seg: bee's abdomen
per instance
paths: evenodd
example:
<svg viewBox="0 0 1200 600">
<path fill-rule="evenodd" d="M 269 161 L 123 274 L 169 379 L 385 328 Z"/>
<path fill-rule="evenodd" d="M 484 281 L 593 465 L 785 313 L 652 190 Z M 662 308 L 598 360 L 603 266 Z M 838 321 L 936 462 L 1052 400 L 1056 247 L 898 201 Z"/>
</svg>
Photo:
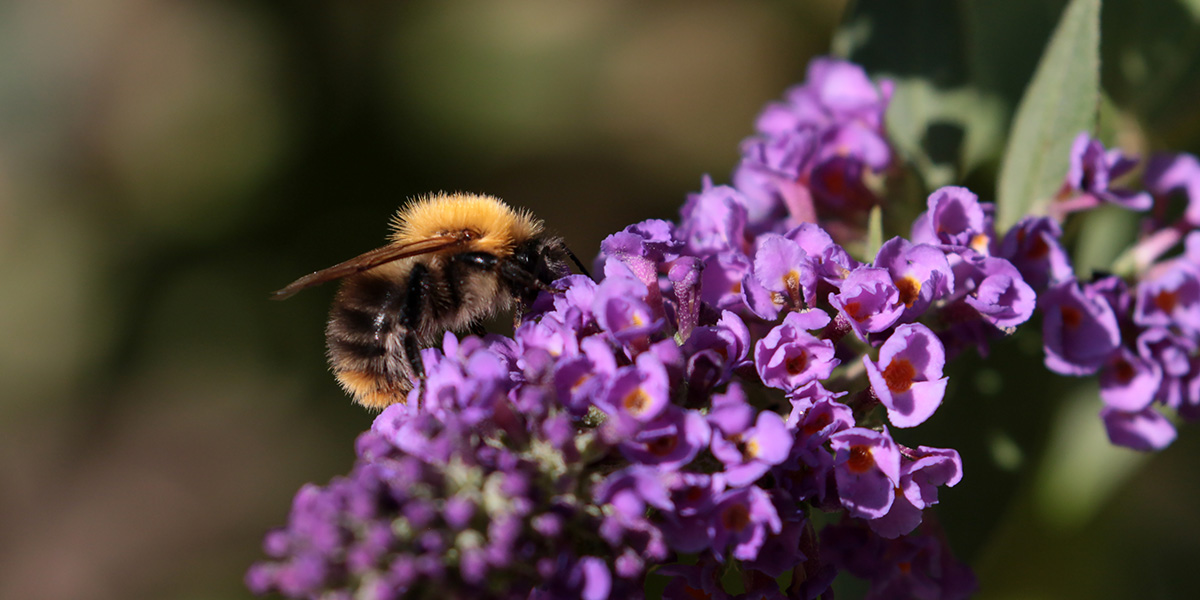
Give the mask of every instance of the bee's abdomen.
<svg viewBox="0 0 1200 600">
<path fill-rule="evenodd" d="M 379 409 L 403 400 L 412 386 L 411 380 L 415 374 L 403 342 L 408 329 L 401 325 L 407 278 L 389 278 L 371 273 L 347 278 L 339 291 L 331 312 L 326 331 L 328 352 L 331 366 L 340 384 L 361 404 L 369 408 Z"/>
</svg>

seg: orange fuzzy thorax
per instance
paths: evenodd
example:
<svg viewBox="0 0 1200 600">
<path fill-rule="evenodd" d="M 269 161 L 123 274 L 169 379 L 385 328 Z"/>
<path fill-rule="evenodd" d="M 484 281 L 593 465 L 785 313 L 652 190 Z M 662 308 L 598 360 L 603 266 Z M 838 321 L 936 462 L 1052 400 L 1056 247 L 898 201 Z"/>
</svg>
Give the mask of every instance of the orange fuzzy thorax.
<svg viewBox="0 0 1200 600">
<path fill-rule="evenodd" d="M 474 250 L 495 253 L 509 252 L 518 242 L 527 240 L 542 232 L 542 224 L 526 211 L 515 210 L 497 198 L 490 196 L 458 193 L 452 194 L 440 193 L 416 200 L 401 208 L 392 221 L 393 229 L 391 241 L 398 244 L 405 244 L 469 230 L 473 232 L 471 246 Z"/>
</svg>

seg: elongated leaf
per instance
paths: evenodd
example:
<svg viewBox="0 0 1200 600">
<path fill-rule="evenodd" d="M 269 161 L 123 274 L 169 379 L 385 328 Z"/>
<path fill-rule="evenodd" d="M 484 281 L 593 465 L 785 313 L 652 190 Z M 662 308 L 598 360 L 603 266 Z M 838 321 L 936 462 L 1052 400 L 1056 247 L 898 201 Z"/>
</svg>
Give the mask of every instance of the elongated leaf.
<svg viewBox="0 0 1200 600">
<path fill-rule="evenodd" d="M 882 211 L 881 207 L 877 205 L 871 209 L 868 219 L 868 226 L 866 244 L 864 254 L 866 262 L 873 262 L 883 242 L 883 232 Z"/>
<path fill-rule="evenodd" d="M 1099 0 L 1073 0 L 1065 10 L 1018 108 L 1007 146 L 998 184 L 997 205 L 997 226 L 1003 231 L 1026 214 L 1044 214 L 1052 197 L 1060 186 L 1067 170 L 1070 145 L 1079 131 L 1090 129 L 1094 121 L 1099 97 Z"/>
</svg>

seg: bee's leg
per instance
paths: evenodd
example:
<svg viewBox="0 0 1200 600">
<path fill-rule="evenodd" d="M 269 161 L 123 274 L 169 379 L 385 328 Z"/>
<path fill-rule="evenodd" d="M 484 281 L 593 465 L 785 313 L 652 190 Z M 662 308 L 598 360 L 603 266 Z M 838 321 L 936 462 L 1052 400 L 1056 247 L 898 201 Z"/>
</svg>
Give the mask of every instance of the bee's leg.
<svg viewBox="0 0 1200 600">
<path fill-rule="evenodd" d="M 403 304 L 399 312 L 398 319 L 399 323 L 402 327 L 403 345 L 406 360 L 411 368 L 414 375 L 420 380 L 424 380 L 425 374 L 420 354 L 421 347 L 417 334 L 430 293 L 432 283 L 428 269 L 425 265 L 418 263 L 413 266 L 409 275 Z"/>
<path fill-rule="evenodd" d="M 529 307 L 523 302 L 518 302 L 517 309 L 513 311 L 513 331 L 515 332 L 523 322 L 523 318 Z"/>
<path fill-rule="evenodd" d="M 420 354 L 421 348 L 415 332 L 411 330 L 406 332 L 403 340 L 405 353 L 407 361 L 413 371 L 414 375 L 418 378 L 419 382 L 423 382 L 425 375 L 423 364 Z"/>
<path fill-rule="evenodd" d="M 469 327 L 469 331 L 471 334 L 481 338 L 486 336 L 488 332 L 486 328 L 482 322 L 477 321 L 472 323 Z"/>
</svg>

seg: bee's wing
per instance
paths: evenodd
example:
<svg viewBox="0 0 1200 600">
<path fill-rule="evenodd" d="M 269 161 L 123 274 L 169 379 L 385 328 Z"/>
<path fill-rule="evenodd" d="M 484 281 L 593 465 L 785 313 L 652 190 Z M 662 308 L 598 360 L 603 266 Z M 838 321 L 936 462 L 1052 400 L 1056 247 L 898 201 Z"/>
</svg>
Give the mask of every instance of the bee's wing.
<svg viewBox="0 0 1200 600">
<path fill-rule="evenodd" d="M 405 244 L 393 244 L 372 250 L 339 264 L 310 274 L 300 278 L 283 288 L 272 293 L 272 299 L 280 300 L 285 299 L 304 289 L 361 272 L 389 262 L 445 249 L 461 242 L 461 238 L 457 236 L 437 236 Z"/>
</svg>

